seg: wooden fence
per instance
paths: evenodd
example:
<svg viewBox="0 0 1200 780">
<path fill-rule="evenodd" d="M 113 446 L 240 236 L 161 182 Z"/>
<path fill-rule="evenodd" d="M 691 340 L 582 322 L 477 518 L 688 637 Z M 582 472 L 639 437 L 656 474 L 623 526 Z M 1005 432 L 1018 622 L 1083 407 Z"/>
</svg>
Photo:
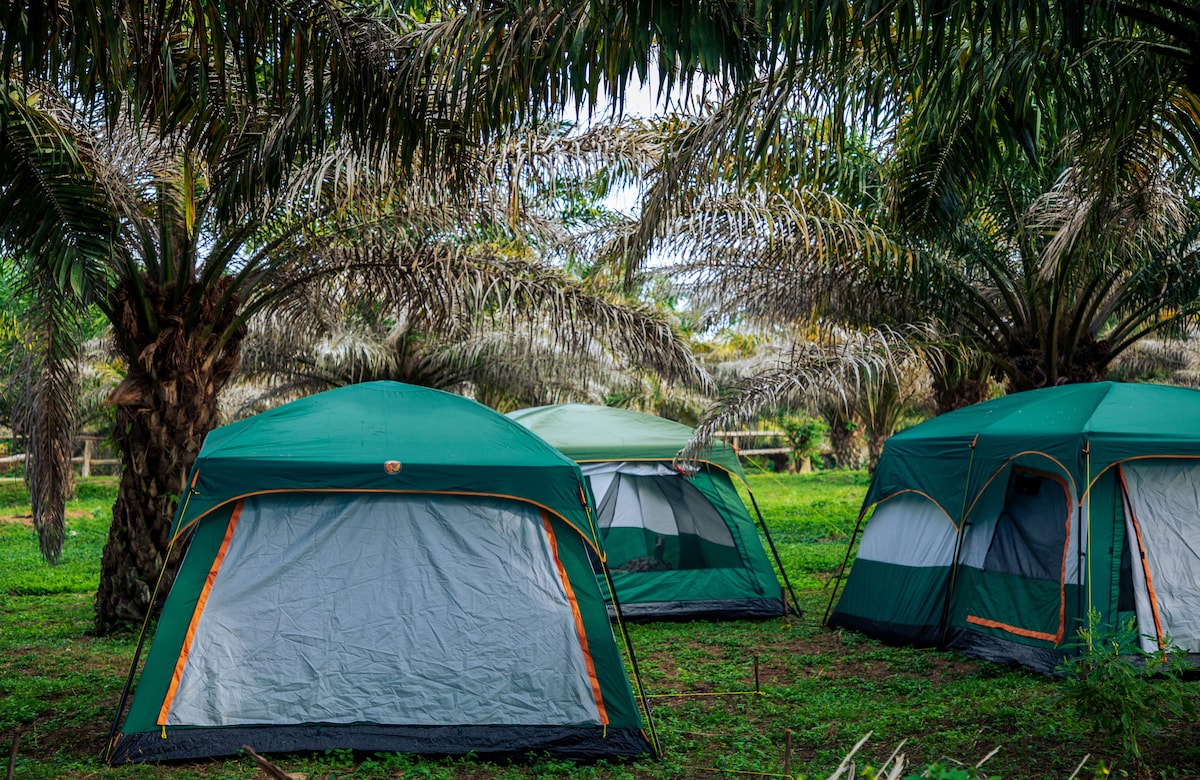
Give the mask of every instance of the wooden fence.
<svg viewBox="0 0 1200 780">
<path fill-rule="evenodd" d="M 71 462 L 80 467 L 80 476 L 88 477 L 93 475 L 93 470 L 98 467 L 110 473 L 115 473 L 121 461 L 111 456 L 106 436 L 94 434 L 80 434 L 75 441 L 74 452 L 78 453 L 73 457 Z M 0 457 L 0 472 L 25 463 L 26 454 L 21 452 Z M 6 439 L 11 443 L 11 449 L 18 449 L 21 438 L 10 435 Z"/>
<path fill-rule="evenodd" d="M 716 431 L 715 436 L 725 440 L 734 446 L 742 458 L 763 458 L 771 462 L 775 471 L 788 471 L 793 450 L 787 443 L 787 433 L 778 430 Z M 113 457 L 105 436 L 94 434 L 82 434 L 77 437 L 74 450 L 77 454 L 72 459 L 72 463 L 80 467 L 80 477 L 92 476 L 97 467 L 110 473 L 116 473 L 121 461 Z M 0 473 L 24 463 L 27 456 L 23 452 L 0 457 Z M 11 444 L 11 449 L 18 449 L 20 437 L 4 436 Z"/>
<path fill-rule="evenodd" d="M 734 446 L 740 456 L 744 458 L 759 457 L 769 460 L 774 471 L 780 472 L 789 470 L 793 449 L 787 444 L 787 435 L 784 431 L 768 430 L 753 430 L 749 431 L 731 431 L 715 432 L 714 436 L 724 439 Z"/>
</svg>

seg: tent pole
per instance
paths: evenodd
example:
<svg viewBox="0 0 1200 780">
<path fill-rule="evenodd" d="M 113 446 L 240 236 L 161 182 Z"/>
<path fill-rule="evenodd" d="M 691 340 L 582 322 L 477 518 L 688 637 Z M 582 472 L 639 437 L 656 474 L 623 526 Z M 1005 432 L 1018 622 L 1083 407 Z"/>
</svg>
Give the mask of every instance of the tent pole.
<svg viewBox="0 0 1200 780">
<path fill-rule="evenodd" d="M 1086 568 L 1086 599 L 1087 611 L 1085 615 L 1090 613 L 1094 606 L 1093 597 L 1092 557 L 1091 555 L 1092 539 L 1091 516 L 1089 499 L 1087 513 L 1083 520 L 1085 524 L 1086 546 L 1081 545 L 1080 549 L 1084 551 Z M 1087 482 L 1085 486 L 1085 496 L 1090 495 L 1091 481 L 1091 469 L 1090 442 L 1085 442 L 1084 455 L 1086 464 L 1085 475 Z M 1079 508 L 1083 512 L 1082 501 Z"/>
<path fill-rule="evenodd" d="M 140 631 L 135 651 L 108 735 L 102 755 L 102 760 L 107 764 L 112 755 L 115 739 L 132 686 L 147 635 L 147 630 L 161 584 L 170 562 L 173 548 L 178 537 L 173 535 L 164 556 L 163 565 L 156 580 Z M 186 514 L 188 501 L 195 492 L 194 488 L 190 488 L 184 501 L 184 505 L 180 515 L 181 519 Z"/>
<path fill-rule="evenodd" d="M 656 759 L 662 757 L 662 752 L 646 693 L 642 681 L 639 667 L 630 636 L 623 615 L 619 600 L 605 556 L 599 554 L 597 558 L 601 566 L 609 592 L 617 621 L 629 658 L 639 696 L 641 700 L 650 734 L 651 745 Z"/>
<path fill-rule="evenodd" d="M 850 556 L 861 529 L 866 512 L 866 506 L 860 513 L 850 540 L 846 548 L 846 552 L 843 561 L 835 578 L 832 592 L 821 625 L 827 625 L 837 594 L 839 586 L 843 579 L 844 573 L 849 561 Z"/>
<path fill-rule="evenodd" d="M 945 595 L 939 631 L 938 648 L 944 649 L 949 627 L 949 617 L 952 599 L 956 584 L 957 571 L 967 524 L 966 513 L 976 445 L 978 440 L 977 433 L 970 445 L 971 452 L 964 484 L 963 498 L 950 574 Z"/>
<path fill-rule="evenodd" d="M 949 616 L 952 598 L 956 583 L 957 572 L 966 526 L 965 518 L 961 518 L 959 527 L 957 530 L 956 539 L 950 575 L 945 594 L 939 629 L 938 649 L 944 649 L 949 627 Z"/>
<path fill-rule="evenodd" d="M 747 486 L 747 491 L 756 514 L 758 524 L 762 530 L 783 580 L 794 611 L 798 619 L 804 616 L 800 609 L 791 583 L 764 518 L 751 491 Z M 785 616 L 787 612 L 785 604 L 784 612 Z"/>
<path fill-rule="evenodd" d="M 115 746 L 114 742 L 131 689 L 137 666 L 144 647 L 148 622 L 144 622 L 140 633 L 131 665 L 123 688 L 118 703 L 101 758 L 107 764 Z"/>
</svg>

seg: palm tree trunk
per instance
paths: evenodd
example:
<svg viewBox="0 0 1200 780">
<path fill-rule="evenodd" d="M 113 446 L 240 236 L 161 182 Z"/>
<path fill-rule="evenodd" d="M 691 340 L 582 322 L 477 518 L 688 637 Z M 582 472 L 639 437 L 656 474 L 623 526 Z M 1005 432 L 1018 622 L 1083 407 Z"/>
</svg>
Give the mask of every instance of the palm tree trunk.
<svg viewBox="0 0 1200 780">
<path fill-rule="evenodd" d="M 884 428 L 872 429 L 867 442 L 868 454 L 868 460 L 867 467 L 869 471 L 874 472 L 882 453 L 882 450 L 890 434 Z"/>
<path fill-rule="evenodd" d="M 158 595 L 165 595 L 173 579 L 173 572 L 162 572 L 168 547 L 170 526 L 186 469 L 182 464 L 193 459 L 199 445 L 178 447 L 162 423 L 161 409 L 143 409 L 141 414 L 127 406 L 118 406 L 116 428 L 122 468 L 117 498 L 113 508 L 113 521 L 103 553 L 99 586 L 95 603 L 95 627 L 98 634 L 104 635 L 122 626 L 136 625 L 144 619 L 151 604 L 152 594 L 161 572 Z"/>
<path fill-rule="evenodd" d="M 865 437 L 862 423 L 852 415 L 839 410 L 828 416 L 830 443 L 835 463 L 838 468 L 861 468 L 867 461 Z"/>
<path fill-rule="evenodd" d="M 123 465 L 111 529 L 102 557 L 99 588 L 95 599 L 95 629 L 102 636 L 120 627 L 140 623 L 148 613 L 156 586 L 160 599 L 170 590 L 178 555 L 167 561 L 170 528 L 179 494 L 206 434 L 218 424 L 218 395 L 236 367 L 244 329 L 232 323 L 232 312 L 222 317 L 213 306 L 201 306 L 210 322 L 185 324 L 175 313 L 186 307 L 153 294 L 142 296 L 139 301 L 165 310 L 154 312 L 156 322 L 169 324 L 148 337 L 137 327 L 133 293 L 126 287 L 127 296 L 118 296 L 130 318 L 124 320 L 124 349 L 129 359 L 129 373 L 108 399 L 116 408 L 116 442 Z M 218 301 L 226 285 L 221 282 L 208 288 L 188 291 L 210 302 Z M 233 333 L 226 341 L 219 336 Z"/>
</svg>

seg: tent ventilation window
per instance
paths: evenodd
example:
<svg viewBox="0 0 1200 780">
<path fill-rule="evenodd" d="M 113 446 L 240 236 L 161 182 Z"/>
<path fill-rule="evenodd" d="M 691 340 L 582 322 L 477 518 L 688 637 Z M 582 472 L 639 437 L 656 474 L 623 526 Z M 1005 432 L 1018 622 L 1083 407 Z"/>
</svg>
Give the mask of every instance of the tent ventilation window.
<svg viewBox="0 0 1200 780">
<path fill-rule="evenodd" d="M 1014 470 L 1008 484 L 1004 507 L 998 519 L 984 564 L 984 571 L 1007 573 L 1025 577 L 1059 582 L 1062 578 L 1063 554 L 1066 545 L 1069 508 L 1066 491 L 1059 481 L 1051 477 L 1026 471 Z"/>
<path fill-rule="evenodd" d="M 606 487 L 596 512 L 611 570 L 637 572 L 736 567 L 743 565 L 727 523 L 714 506 L 682 476 L 659 477 L 619 473 Z"/>
</svg>

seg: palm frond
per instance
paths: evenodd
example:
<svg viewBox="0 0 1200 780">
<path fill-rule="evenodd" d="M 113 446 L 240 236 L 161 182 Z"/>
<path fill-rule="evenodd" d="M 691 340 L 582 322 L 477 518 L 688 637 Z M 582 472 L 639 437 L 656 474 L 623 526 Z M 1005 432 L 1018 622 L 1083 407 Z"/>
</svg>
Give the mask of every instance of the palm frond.
<svg viewBox="0 0 1200 780">
<path fill-rule="evenodd" d="M 78 349 L 82 336 L 74 324 L 73 310 L 55 288 L 33 291 L 34 305 L 28 313 L 26 355 L 28 362 L 21 372 L 32 380 L 21 404 L 21 427 L 26 431 L 27 447 L 26 481 L 29 488 L 34 527 L 37 531 L 42 555 L 51 564 L 57 563 L 62 551 L 65 529 L 65 504 L 73 483 L 71 462 L 77 421 L 76 400 L 78 393 Z"/>
<path fill-rule="evenodd" d="M 23 90 L 11 84 L 11 91 L 0 91 L 0 180 L 6 184 L 0 190 L 0 244 L 12 256 L 41 267 L 64 291 L 69 290 L 86 302 L 103 296 L 109 281 L 105 262 L 119 226 L 102 192 L 97 189 L 90 173 L 96 150 L 80 117 L 61 96 L 48 89 Z"/>
<path fill-rule="evenodd" d="M 915 331 L 907 332 L 878 330 L 863 334 L 855 338 L 830 341 L 797 341 L 776 367 L 760 372 L 740 383 L 714 406 L 695 429 L 695 435 L 678 457 L 683 461 L 695 459 L 717 431 L 737 428 L 754 419 L 765 410 L 816 402 L 817 398 L 838 399 L 844 406 L 848 405 L 849 396 L 868 381 L 893 372 L 903 372 L 906 363 L 915 359 L 925 359 L 933 347 L 917 347 L 916 337 L 925 335 Z"/>
</svg>

